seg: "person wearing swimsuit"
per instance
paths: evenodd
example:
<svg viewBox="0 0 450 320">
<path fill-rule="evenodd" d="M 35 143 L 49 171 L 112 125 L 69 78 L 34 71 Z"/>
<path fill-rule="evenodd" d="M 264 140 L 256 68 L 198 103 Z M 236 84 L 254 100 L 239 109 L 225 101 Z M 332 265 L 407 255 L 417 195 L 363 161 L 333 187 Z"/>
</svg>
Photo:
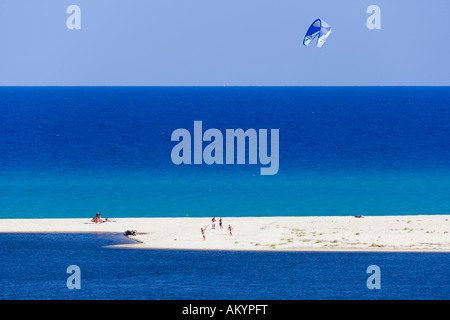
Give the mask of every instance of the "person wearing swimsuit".
<svg viewBox="0 0 450 320">
<path fill-rule="evenodd" d="M 201 232 L 203 237 L 203 240 L 207 240 L 205 238 L 205 231 L 207 227 L 203 228 L 201 228 Z"/>
</svg>

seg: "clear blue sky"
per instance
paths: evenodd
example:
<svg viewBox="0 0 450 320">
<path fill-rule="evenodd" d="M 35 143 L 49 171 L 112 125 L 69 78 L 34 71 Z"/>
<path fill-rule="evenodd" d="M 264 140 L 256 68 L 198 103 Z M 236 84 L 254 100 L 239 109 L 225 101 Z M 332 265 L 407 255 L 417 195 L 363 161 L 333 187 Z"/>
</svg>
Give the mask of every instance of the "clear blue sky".
<svg viewBox="0 0 450 320">
<path fill-rule="evenodd" d="M 0 0 L 0 85 L 103 85 L 220 86 L 275 85 L 450 85 L 450 17 L 450 0 L 320 0 L 314 1 L 284 0 L 41 0 Z M 317 18 L 322 18 L 333 27 L 333 31 L 324 47 L 319 49 L 314 46 L 303 47 L 302 39 L 311 22 Z M 81 9 L 81 30 L 68 30 L 66 26 L 66 7 L 76 3 Z M 366 28 L 367 7 L 374 4 L 381 8 L 381 30 L 370 30 Z"/>
</svg>

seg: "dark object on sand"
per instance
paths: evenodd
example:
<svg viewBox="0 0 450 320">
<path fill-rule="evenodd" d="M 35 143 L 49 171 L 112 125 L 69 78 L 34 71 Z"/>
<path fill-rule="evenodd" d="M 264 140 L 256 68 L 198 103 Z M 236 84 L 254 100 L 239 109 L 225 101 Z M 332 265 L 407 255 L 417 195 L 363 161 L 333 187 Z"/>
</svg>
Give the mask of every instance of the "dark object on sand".
<svg viewBox="0 0 450 320">
<path fill-rule="evenodd" d="M 353 216 L 356 218 L 363 218 L 363 215 L 362 214 L 358 216 Z"/>
<path fill-rule="evenodd" d="M 136 230 L 127 230 L 124 232 L 124 236 L 136 236 L 137 232 Z"/>
</svg>

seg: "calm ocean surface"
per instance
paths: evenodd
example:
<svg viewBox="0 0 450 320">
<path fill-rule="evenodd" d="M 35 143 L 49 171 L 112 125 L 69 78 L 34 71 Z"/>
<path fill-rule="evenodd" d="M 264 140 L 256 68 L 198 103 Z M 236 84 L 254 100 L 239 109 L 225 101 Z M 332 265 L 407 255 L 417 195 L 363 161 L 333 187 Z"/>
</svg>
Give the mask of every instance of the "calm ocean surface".
<svg viewBox="0 0 450 320">
<path fill-rule="evenodd" d="M 313 253 L 291 252 L 253 252 L 119 249 L 101 247 L 125 241 L 123 236 L 82 234 L 0 234 L 0 299 L 122 299 L 231 300 L 239 299 L 250 300 L 353 299 L 450 299 L 449 273 L 450 255 L 443 253 Z M 69 275 L 65 272 L 70 265 L 79 265 L 81 274 L 81 290 L 69 290 L 65 284 Z M 368 290 L 366 283 L 369 276 L 366 272 L 369 265 L 378 265 L 381 271 L 381 289 Z"/>
<path fill-rule="evenodd" d="M 106 217 L 233 216 L 351 215 L 449 214 L 450 207 L 450 87 L 244 87 L 240 88 L 216 87 L 183 88 L 157 87 L 1 87 L 0 95 L 0 218 L 36 218 L 91 217 L 98 211 Z M 182 127 L 192 132 L 194 120 L 203 120 L 203 129 L 216 128 L 223 132 L 227 129 L 280 129 L 280 167 L 277 175 L 261 176 L 259 172 L 261 165 L 174 165 L 171 160 L 171 150 L 176 143 L 170 141 L 172 131 Z"/>
</svg>

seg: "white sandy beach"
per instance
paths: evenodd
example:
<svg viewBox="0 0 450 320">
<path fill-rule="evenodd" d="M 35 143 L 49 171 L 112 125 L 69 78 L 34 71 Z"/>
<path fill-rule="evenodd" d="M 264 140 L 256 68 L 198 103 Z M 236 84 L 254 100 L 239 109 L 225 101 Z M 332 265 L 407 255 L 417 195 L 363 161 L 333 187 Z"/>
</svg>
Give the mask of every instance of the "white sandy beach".
<svg viewBox="0 0 450 320">
<path fill-rule="evenodd" d="M 450 228 L 450 215 L 416 215 L 412 216 L 371 216 L 360 218 L 349 216 L 305 217 L 223 217 L 223 229 L 219 229 L 218 220 L 214 231 L 211 226 L 211 218 L 118 218 L 116 222 L 99 224 L 90 222 L 91 218 L 77 219 L 0 219 L 0 232 L 12 233 L 23 232 L 107 232 L 122 233 L 126 230 L 136 230 L 138 234 L 129 238 L 137 240 L 136 244 L 119 245 L 120 247 L 137 248 L 228 250 L 280 250 L 303 251 L 415 251 L 450 252 L 450 236 L 448 232 Z M 206 226 L 206 240 L 203 240 L 200 228 Z M 230 223 L 233 228 L 233 236 L 229 235 L 227 228 Z"/>
</svg>

